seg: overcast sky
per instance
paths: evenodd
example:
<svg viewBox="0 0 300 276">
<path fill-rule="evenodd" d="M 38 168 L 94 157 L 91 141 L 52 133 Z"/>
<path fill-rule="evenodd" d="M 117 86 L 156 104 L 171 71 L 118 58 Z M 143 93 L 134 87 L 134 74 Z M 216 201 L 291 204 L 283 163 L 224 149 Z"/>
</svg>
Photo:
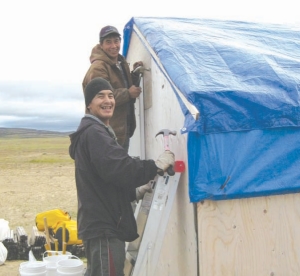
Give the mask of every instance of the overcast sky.
<svg viewBox="0 0 300 276">
<path fill-rule="evenodd" d="M 89 66 L 89 58 L 92 47 L 98 43 L 99 31 L 104 25 L 115 25 L 123 34 L 123 28 L 132 17 L 150 16 L 159 17 L 190 17 L 263 22 L 300 25 L 297 0 L 276 1 L 272 0 L 226 0 L 219 0 L 201 1 L 189 0 L 172 2 L 157 0 L 147 1 L 127 0 L 108 1 L 96 0 L 9 0 L 0 2 L 0 127 L 10 127 L 31 128 L 45 130 L 72 131 L 76 129 L 80 120 L 84 113 L 84 102 L 81 86 L 82 80 Z"/>
</svg>

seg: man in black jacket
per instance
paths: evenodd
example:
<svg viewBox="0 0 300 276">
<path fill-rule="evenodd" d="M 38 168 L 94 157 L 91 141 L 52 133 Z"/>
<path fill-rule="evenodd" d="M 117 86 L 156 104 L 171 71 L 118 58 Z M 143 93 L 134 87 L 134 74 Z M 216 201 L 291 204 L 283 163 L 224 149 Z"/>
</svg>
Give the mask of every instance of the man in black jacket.
<svg viewBox="0 0 300 276">
<path fill-rule="evenodd" d="M 154 178 L 158 170 L 166 171 L 169 166 L 174 165 L 174 154 L 167 150 L 159 157 L 157 161 L 136 159 L 129 156 L 124 148 L 117 143 L 115 133 L 109 125 L 109 120 L 113 114 L 115 103 L 111 85 L 104 78 L 95 78 L 85 87 L 85 102 L 88 112 L 82 119 L 76 132 L 70 135 L 71 143 L 69 151 L 71 158 L 75 160 L 75 172 L 78 201 L 78 236 L 84 243 L 87 259 L 87 267 L 86 276 L 100 275 L 105 276 L 123 276 L 125 257 L 125 241 L 134 241 L 138 236 L 136 223 L 131 205 L 131 202 L 141 196 L 137 194 L 136 188 L 144 185 Z"/>
</svg>

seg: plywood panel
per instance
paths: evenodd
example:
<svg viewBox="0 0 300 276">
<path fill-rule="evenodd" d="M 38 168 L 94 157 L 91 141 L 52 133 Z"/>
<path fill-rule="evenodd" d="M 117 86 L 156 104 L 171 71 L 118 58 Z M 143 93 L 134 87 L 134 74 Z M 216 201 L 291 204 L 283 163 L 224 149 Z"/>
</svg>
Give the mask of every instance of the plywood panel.
<svg viewBox="0 0 300 276">
<path fill-rule="evenodd" d="M 138 61 L 142 61 L 145 69 L 140 85 L 142 89 L 142 95 L 136 99 L 135 105 L 136 123 L 136 129 L 135 134 L 130 140 L 130 145 L 129 152 L 131 156 L 143 157 L 145 148 L 143 139 L 144 137 L 144 123 L 143 110 L 146 109 L 151 108 L 152 104 L 152 82 L 151 61 L 151 57 L 149 53 L 141 43 L 134 32 L 131 37 L 129 49 L 126 59 L 129 64 L 131 69 L 133 69 L 133 64 Z"/>
<path fill-rule="evenodd" d="M 151 58 L 150 54 L 145 48 L 145 44 L 141 43 L 133 32 L 131 39 L 127 60 L 131 63 L 138 60 L 143 60 L 146 67 L 150 69 L 145 76 L 145 80 L 147 83 L 143 92 L 147 101 L 152 101 L 145 104 L 144 113 L 144 141 L 141 141 L 139 134 L 141 128 L 138 128 L 134 136 L 130 142 L 131 146 L 130 153 L 137 152 L 134 148 L 140 143 L 145 142 L 145 154 L 147 159 L 152 159 L 156 160 L 160 154 L 164 151 L 163 139 L 162 135 L 155 137 L 160 130 L 166 128 L 177 131 L 177 136 L 170 136 L 170 148 L 175 154 L 176 160 L 183 160 L 187 166 L 187 150 L 186 152 L 187 139 L 186 135 L 179 133 L 184 121 L 184 117 L 175 94 L 170 85 L 158 67 L 155 61 Z M 182 176 L 179 182 L 176 196 L 163 243 L 158 265 L 154 275 L 157 276 L 183 276 L 181 275 L 192 276 L 197 275 L 197 235 L 195 219 L 194 205 L 189 202 L 188 189 L 188 175 L 186 171 Z M 137 100 L 136 107 L 138 121 L 141 117 Z"/>
<path fill-rule="evenodd" d="M 197 275 L 197 249 L 196 226 L 194 222 L 194 213 L 193 204 L 189 203 L 188 188 L 188 176 L 187 171 L 182 176 L 179 184 L 176 197 L 167 228 L 165 238 L 162 246 L 162 250 L 155 276 L 165 276 L 170 275 L 174 276 L 191 275 Z M 177 131 L 177 136 L 170 136 L 170 148 L 175 154 L 176 160 L 183 160 L 187 166 L 187 150 L 186 152 L 187 139 L 186 135 L 179 133 L 184 122 L 184 117 L 175 94 L 170 85 L 161 72 L 153 60 L 151 64 L 152 80 L 152 93 L 153 103 L 151 108 L 145 111 L 146 156 L 155 159 L 163 150 L 163 136 L 159 136 L 155 137 L 158 131 L 165 128 Z"/>
<path fill-rule="evenodd" d="M 299 233 L 300 225 L 300 194 L 291 194 L 286 195 L 223 201 L 205 201 L 197 204 L 198 216 L 199 258 L 200 276 L 222 276 L 255 276 L 296 276 L 300 275 L 300 237 Z"/>
</svg>

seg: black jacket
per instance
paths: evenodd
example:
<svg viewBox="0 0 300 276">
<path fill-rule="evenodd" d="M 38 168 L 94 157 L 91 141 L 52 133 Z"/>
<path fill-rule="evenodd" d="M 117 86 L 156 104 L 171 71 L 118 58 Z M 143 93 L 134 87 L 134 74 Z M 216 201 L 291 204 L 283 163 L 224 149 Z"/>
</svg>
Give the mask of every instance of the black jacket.
<svg viewBox="0 0 300 276">
<path fill-rule="evenodd" d="M 130 157 L 127 153 L 115 140 L 109 132 L 109 128 L 95 119 L 90 117 L 83 117 L 77 131 L 70 135 L 71 143 L 69 150 L 71 158 L 75 160 L 75 172 L 78 202 L 78 212 L 77 216 L 78 226 L 78 235 L 80 239 L 85 240 L 101 236 L 106 237 L 115 237 L 124 241 L 130 241 L 135 240 L 138 236 L 136 223 L 132 209 L 131 202 L 136 199 L 135 188 L 147 183 L 155 177 L 157 168 L 153 160 L 141 160 Z"/>
</svg>

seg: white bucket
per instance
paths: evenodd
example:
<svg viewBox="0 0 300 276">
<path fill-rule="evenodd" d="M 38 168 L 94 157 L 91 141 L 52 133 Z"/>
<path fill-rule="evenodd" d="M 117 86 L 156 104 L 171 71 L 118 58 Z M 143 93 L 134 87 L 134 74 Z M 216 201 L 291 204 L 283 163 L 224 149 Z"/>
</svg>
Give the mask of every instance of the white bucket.
<svg viewBox="0 0 300 276">
<path fill-rule="evenodd" d="M 43 260 L 46 264 L 47 270 L 47 276 L 56 276 L 57 274 L 57 263 L 58 261 L 68 259 L 72 257 L 72 254 L 69 252 L 65 252 L 65 254 L 62 253 L 62 251 L 45 251 L 43 255 Z"/>
<path fill-rule="evenodd" d="M 52 266 L 47 266 L 47 274 L 45 275 L 50 276 L 56 276 L 57 274 L 57 269 L 56 265 Z"/>
<path fill-rule="evenodd" d="M 57 276 L 82 276 L 84 270 L 83 261 L 76 257 L 76 259 L 71 259 L 61 260 L 57 262 Z"/>
<path fill-rule="evenodd" d="M 24 262 L 20 264 L 19 270 L 20 276 L 46 276 L 47 274 L 46 263 L 41 261 L 27 261 L 29 262 Z"/>
</svg>

